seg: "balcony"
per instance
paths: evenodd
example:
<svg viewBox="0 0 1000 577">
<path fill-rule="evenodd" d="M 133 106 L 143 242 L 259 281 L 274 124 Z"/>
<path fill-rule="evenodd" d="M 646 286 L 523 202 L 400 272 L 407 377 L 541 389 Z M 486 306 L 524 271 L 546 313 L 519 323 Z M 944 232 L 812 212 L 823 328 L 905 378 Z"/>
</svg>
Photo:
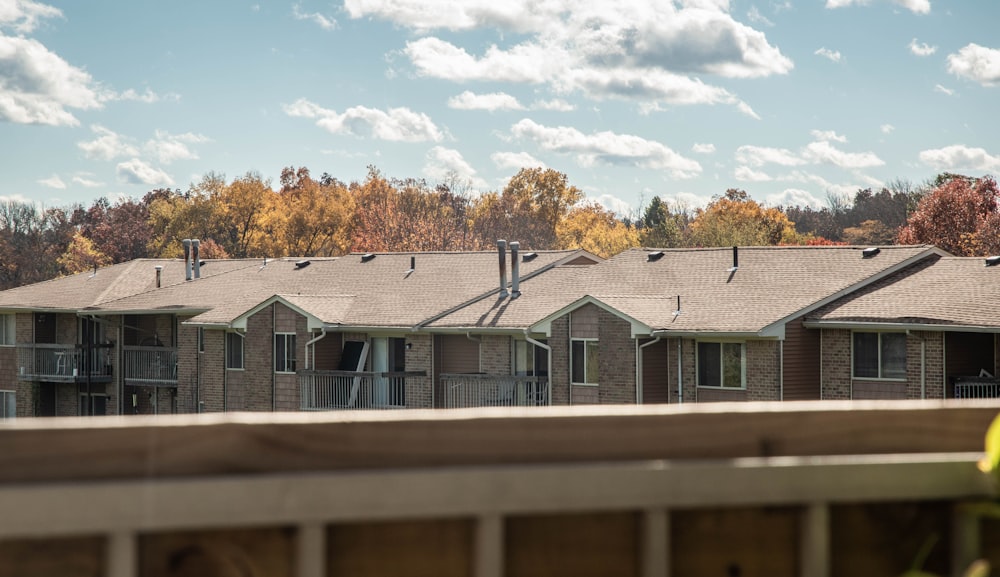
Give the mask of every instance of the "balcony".
<svg viewBox="0 0 1000 577">
<path fill-rule="evenodd" d="M 301 371 L 299 380 L 301 393 L 301 409 L 305 411 L 335 410 L 342 409 L 399 409 L 406 408 L 406 390 L 407 380 L 416 377 L 426 377 L 425 371 L 400 372 L 311 371 Z"/>
<path fill-rule="evenodd" d="M 514 407 L 541 406 L 550 404 L 548 377 L 477 374 L 441 374 L 440 377 L 443 394 L 442 407 L 447 408 L 460 408 L 506 406 Z"/>
<path fill-rule="evenodd" d="M 112 382 L 112 370 L 108 348 L 94 348 L 88 356 L 81 345 L 44 344 L 29 343 L 17 345 L 18 369 L 18 381 L 79 383 L 86 382 Z"/>
<path fill-rule="evenodd" d="M 1000 398 L 1000 379 L 988 377 L 956 377 L 954 380 L 954 390 L 955 398 L 962 399 Z"/>
<path fill-rule="evenodd" d="M 176 348 L 152 346 L 124 346 L 123 351 L 123 376 L 126 385 L 137 386 L 156 386 L 177 387 L 177 356 L 178 352 Z"/>
</svg>

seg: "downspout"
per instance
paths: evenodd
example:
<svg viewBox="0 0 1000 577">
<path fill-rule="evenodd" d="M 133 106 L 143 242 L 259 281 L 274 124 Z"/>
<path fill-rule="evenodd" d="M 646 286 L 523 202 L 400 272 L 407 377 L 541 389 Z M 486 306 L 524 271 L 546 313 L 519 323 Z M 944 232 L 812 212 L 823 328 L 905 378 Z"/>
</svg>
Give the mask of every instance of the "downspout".
<svg viewBox="0 0 1000 577">
<path fill-rule="evenodd" d="M 271 392 L 272 400 L 272 412 L 276 412 L 276 390 L 275 357 L 275 340 L 276 318 L 276 303 L 271 303 L 272 315 L 272 337 L 271 341 L 272 349 L 272 360 L 270 369 L 272 390 Z"/>
<path fill-rule="evenodd" d="M 118 366 L 114 369 L 116 377 L 118 381 L 118 400 L 117 415 L 124 415 L 124 401 L 125 389 L 122 357 L 123 351 L 124 323 L 119 323 L 118 330 L 116 348 L 116 363 Z"/>
<path fill-rule="evenodd" d="M 572 313 L 567 313 L 568 332 L 567 336 L 568 340 L 567 344 L 569 345 L 568 349 L 569 353 L 567 356 L 568 362 L 567 370 L 568 382 L 568 405 L 573 405 L 573 393 L 572 370 L 572 356 L 573 352 L 572 339 Z"/>
<path fill-rule="evenodd" d="M 310 369 L 309 358 L 309 348 L 317 342 L 321 340 L 327 336 L 326 327 L 322 327 L 319 335 L 305 343 L 305 367 L 308 371 Z M 313 358 L 313 365 L 315 365 L 315 361 L 316 356 L 314 353 Z M 315 371 L 315 366 L 311 367 Z"/>
<path fill-rule="evenodd" d="M 683 363 L 682 348 L 682 337 L 678 336 L 678 341 L 677 347 L 678 361 L 677 371 L 678 379 L 678 404 L 683 404 L 683 374 L 682 367 Z"/>
<path fill-rule="evenodd" d="M 779 343 L 779 400 L 783 402 L 784 384 L 783 379 L 784 375 L 783 350 L 783 346 L 784 340 L 780 340 Z"/>
<path fill-rule="evenodd" d="M 643 400 L 642 391 L 644 384 L 642 380 L 642 361 L 644 353 L 643 349 L 647 347 L 655 344 L 661 341 L 662 336 L 658 336 L 653 340 L 641 345 L 638 344 L 638 339 L 636 339 L 637 348 L 636 351 L 636 404 L 642 404 Z"/>
<path fill-rule="evenodd" d="M 552 361 L 551 346 L 531 338 L 527 329 L 524 329 L 525 340 L 534 345 L 542 348 L 547 351 L 547 370 L 548 374 L 547 381 L 547 386 L 548 390 L 547 393 L 548 403 L 551 407 L 552 401 L 552 396 L 551 392 L 552 386 Z"/>
</svg>

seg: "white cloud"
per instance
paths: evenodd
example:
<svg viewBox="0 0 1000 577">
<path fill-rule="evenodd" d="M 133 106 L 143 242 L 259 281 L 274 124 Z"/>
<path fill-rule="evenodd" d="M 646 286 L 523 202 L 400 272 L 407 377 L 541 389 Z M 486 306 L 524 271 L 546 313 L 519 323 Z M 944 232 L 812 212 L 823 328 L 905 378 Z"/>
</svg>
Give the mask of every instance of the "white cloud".
<svg viewBox="0 0 1000 577">
<path fill-rule="evenodd" d="M 661 143 L 632 135 L 620 134 L 607 131 L 587 135 L 572 127 L 548 127 L 540 125 L 528 119 L 524 119 L 512 126 L 511 131 L 514 137 L 532 140 L 543 149 L 560 153 L 574 155 L 581 166 L 590 166 L 598 163 L 612 165 L 621 165 L 660 170 L 668 170 L 674 178 L 690 178 L 700 173 L 703 167 L 697 162 L 680 155 Z"/>
<path fill-rule="evenodd" d="M 1000 170 L 1000 155 L 991 155 L 985 149 L 976 147 L 969 147 L 959 144 L 937 149 L 924 150 L 919 153 L 919 158 L 921 162 L 935 169 L 943 170 L 952 169 L 968 169 L 982 171 L 989 171 Z"/>
<path fill-rule="evenodd" d="M 336 28 L 337 24 L 336 20 L 328 17 L 320 13 L 308 13 L 302 12 L 299 4 L 294 4 L 292 8 L 293 17 L 297 20 L 307 20 L 313 22 L 325 30 L 332 30 Z"/>
<path fill-rule="evenodd" d="M 944 94 L 948 96 L 953 96 L 955 93 L 955 91 L 944 86 L 940 84 L 935 84 L 934 91 Z"/>
<path fill-rule="evenodd" d="M 835 51 L 828 49 L 824 47 L 819 48 L 813 54 L 824 57 L 834 62 L 839 62 L 841 59 L 841 54 L 839 51 Z"/>
<path fill-rule="evenodd" d="M 791 206 L 821 208 L 826 204 L 809 192 L 804 190 L 792 188 L 788 188 L 779 193 L 769 194 L 765 199 L 765 203 L 770 206 L 783 206 L 787 207 Z"/>
<path fill-rule="evenodd" d="M 448 104 L 450 108 L 465 110 L 486 110 L 490 111 L 503 110 L 523 110 L 524 108 L 514 96 L 501 92 L 486 94 L 476 94 L 470 91 L 465 91 L 460 94 L 449 99 Z"/>
<path fill-rule="evenodd" d="M 783 149 L 767 147 L 761 147 L 750 145 L 739 146 L 736 152 L 736 160 L 740 163 L 746 165 L 759 167 L 768 164 L 776 164 L 784 166 L 793 166 L 805 164 L 807 162 L 793 152 L 787 149 Z"/>
<path fill-rule="evenodd" d="M 739 166 L 734 171 L 734 178 L 740 181 L 759 182 L 764 182 L 773 180 L 773 178 L 767 174 L 761 171 L 757 171 L 747 166 Z"/>
<path fill-rule="evenodd" d="M 957 53 L 948 55 L 948 71 L 957 76 L 967 78 L 988 87 L 1000 82 L 1000 50 L 985 47 L 970 43 Z"/>
<path fill-rule="evenodd" d="M 816 140 L 823 141 L 834 141 L 842 143 L 846 143 L 847 139 L 845 136 L 839 135 L 834 131 L 823 131 L 814 129 L 809 132 Z"/>
<path fill-rule="evenodd" d="M 57 174 L 53 174 L 50 178 L 40 179 L 37 182 L 42 185 L 50 188 L 59 189 L 65 189 L 68 187 L 65 183 Z"/>
<path fill-rule="evenodd" d="M 508 0 L 469 0 L 459 3 L 442 0 L 347 0 L 344 7 L 351 18 L 376 17 L 423 34 L 436 29 L 461 30 L 484 29 L 509 34 L 519 42 L 508 46 L 491 45 L 472 54 L 466 47 L 429 35 L 409 42 L 403 51 L 419 75 L 461 82 L 480 81 L 546 84 L 559 93 L 580 92 L 593 99 L 622 98 L 643 102 L 658 101 L 668 104 L 730 104 L 753 116 L 751 108 L 721 87 L 705 85 L 696 75 L 708 74 L 732 78 L 756 78 L 789 73 L 794 63 L 769 43 L 763 33 L 737 21 L 728 13 L 729 1 L 641 2 L 618 0 L 583 5 L 569 0 Z"/>
<path fill-rule="evenodd" d="M 896 128 L 892 125 L 887 123 L 886 124 L 882 124 L 880 127 L 880 131 L 884 134 L 888 134 L 892 133 L 895 129 Z"/>
<path fill-rule="evenodd" d="M 703 154 L 713 154 L 716 150 L 715 144 L 710 143 L 695 143 L 692 147 L 692 151 L 696 153 Z"/>
<path fill-rule="evenodd" d="M 100 125 L 92 125 L 90 130 L 100 136 L 94 140 L 77 142 L 77 147 L 81 149 L 88 159 L 109 160 L 119 157 L 138 155 L 138 149 L 128 142 L 127 138 Z"/>
<path fill-rule="evenodd" d="M 104 183 L 93 179 L 91 173 L 78 173 L 71 178 L 72 182 L 86 188 L 95 188 L 104 186 Z"/>
<path fill-rule="evenodd" d="M 925 43 L 918 43 L 917 39 L 913 38 L 908 46 L 911 52 L 915 55 L 923 57 L 932 55 L 936 52 L 937 48 L 936 46 L 932 46 Z"/>
<path fill-rule="evenodd" d="M 535 110 L 545 110 L 567 112 L 575 110 L 576 107 L 572 104 L 562 99 L 552 99 L 550 100 L 539 100 L 532 103 L 531 108 Z"/>
<path fill-rule="evenodd" d="M 144 92 L 139 92 L 133 89 L 128 89 L 119 93 L 107 93 L 102 95 L 102 99 L 109 100 L 136 101 L 146 103 L 154 103 L 162 101 L 173 101 L 175 102 L 180 100 L 180 95 L 176 93 L 168 93 L 162 96 L 154 92 L 147 87 Z"/>
<path fill-rule="evenodd" d="M 80 123 L 67 108 L 93 109 L 102 107 L 100 96 L 90 75 L 84 71 L 71 65 L 36 40 L 20 37 L 9 37 L 0 33 L 0 70 L 4 71 L 0 85 L 0 120 L 23 124 L 41 124 L 61 126 L 75 126 Z M 19 4 L 13 9 L 16 13 L 23 4 Z M 22 18 L 13 22 L 23 22 Z"/>
<path fill-rule="evenodd" d="M 156 130 L 154 139 L 147 141 L 143 148 L 146 154 L 157 159 L 160 163 L 169 164 L 177 160 L 197 159 L 198 155 L 188 147 L 188 144 L 195 144 L 209 141 L 207 137 L 199 134 L 187 133 L 176 135 L 170 134 L 164 131 Z"/>
<path fill-rule="evenodd" d="M 546 164 L 525 152 L 513 153 L 515 152 L 495 152 L 490 157 L 496 167 L 500 169 L 508 169 L 519 170 L 522 168 L 533 168 L 535 167 L 546 168 Z"/>
<path fill-rule="evenodd" d="M 425 165 L 423 169 L 423 174 L 434 181 L 441 182 L 446 182 L 457 178 L 462 181 L 468 181 L 473 188 L 484 189 L 488 186 L 482 179 L 476 176 L 476 170 L 464 159 L 459 151 L 439 146 L 435 146 L 428 151 Z"/>
<path fill-rule="evenodd" d="M 305 99 L 300 99 L 290 105 L 284 105 L 283 109 L 289 116 L 315 119 L 318 126 L 333 134 L 348 134 L 364 138 L 372 138 L 390 141 L 412 142 L 439 141 L 443 139 L 443 134 L 426 114 L 415 112 L 407 108 L 394 108 L 386 111 L 359 106 L 349 108 L 342 115 L 333 110 L 325 109 Z"/>
<path fill-rule="evenodd" d="M 32 0 L 5 0 L 0 3 L 0 27 L 10 27 L 20 34 L 33 32 L 42 18 L 49 18 L 62 17 L 62 12 L 57 8 L 36 2 Z"/>
<path fill-rule="evenodd" d="M 803 157 L 815 163 L 825 163 L 848 169 L 865 168 L 880 166 L 886 164 L 878 156 L 871 152 L 857 153 L 850 153 L 839 150 L 827 141 L 818 141 L 807 145 L 803 153 Z"/>
<path fill-rule="evenodd" d="M 891 0 L 891 2 L 915 13 L 928 14 L 931 8 L 930 0 Z M 855 4 L 860 5 L 865 5 L 869 4 L 871 0 L 827 0 L 826 8 L 837 8 L 850 6 Z"/>
<path fill-rule="evenodd" d="M 137 184 L 153 186 L 168 186 L 173 185 L 174 181 L 168 174 L 161 170 L 153 167 L 140 159 L 135 158 L 118 164 L 116 170 L 119 179 L 124 182 L 131 184 Z"/>
<path fill-rule="evenodd" d="M 747 14 L 747 18 L 750 22 L 767 26 L 774 26 L 774 23 L 761 14 L 756 6 L 751 6 Z"/>
<path fill-rule="evenodd" d="M 634 211 L 630 204 L 619 198 L 610 194 L 603 194 L 593 199 L 600 205 L 607 210 L 619 216 L 623 216 L 631 214 Z"/>
</svg>

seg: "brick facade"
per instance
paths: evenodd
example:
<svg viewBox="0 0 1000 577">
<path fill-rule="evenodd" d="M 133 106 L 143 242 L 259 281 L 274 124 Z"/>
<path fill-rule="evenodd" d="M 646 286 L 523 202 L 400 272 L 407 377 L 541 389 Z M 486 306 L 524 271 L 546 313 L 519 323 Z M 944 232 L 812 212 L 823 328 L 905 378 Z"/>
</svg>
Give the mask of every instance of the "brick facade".
<svg viewBox="0 0 1000 577">
<path fill-rule="evenodd" d="M 821 344 L 821 400 L 846 400 L 852 398 L 852 354 L 851 350 L 852 342 L 852 334 L 850 330 L 838 329 L 822 329 Z"/>
<path fill-rule="evenodd" d="M 599 379 L 599 404 L 636 404 L 636 342 L 631 336 L 631 323 L 599 307 L 597 316 L 599 323 L 599 356 L 600 360 Z"/>
<path fill-rule="evenodd" d="M 552 405 L 569 405 L 570 393 L 569 383 L 570 379 L 569 336 L 569 315 L 553 320 L 551 324 L 551 332 L 548 342 L 551 348 L 550 355 L 551 367 L 550 384 Z"/>
<path fill-rule="evenodd" d="M 749 340 L 745 342 L 746 350 L 746 387 L 747 401 L 781 401 L 781 361 L 780 342 L 776 340 Z"/>
</svg>

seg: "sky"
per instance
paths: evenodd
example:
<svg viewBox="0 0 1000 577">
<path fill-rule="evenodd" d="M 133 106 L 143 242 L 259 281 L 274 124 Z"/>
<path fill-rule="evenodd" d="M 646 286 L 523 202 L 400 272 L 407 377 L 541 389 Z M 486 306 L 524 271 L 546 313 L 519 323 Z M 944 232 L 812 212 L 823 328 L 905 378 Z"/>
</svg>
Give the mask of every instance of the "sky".
<svg viewBox="0 0 1000 577">
<path fill-rule="evenodd" d="M 921 185 L 944 170 L 975 176 L 1000 173 L 1000 35 L 1000 3 L 989 0 L 600 0 L 466 0 L 218 1 L 99 0 L 55 2 L 0 0 L 0 198 L 57 206 L 142 195 L 158 187 L 185 190 L 211 172 L 231 180 L 253 171 L 277 185 L 282 167 L 307 167 L 315 177 L 325 172 L 345 182 L 364 181 L 371 165 L 386 176 L 449 184 L 471 194 L 501 189 L 520 168 L 541 166 L 561 172 L 590 199 L 623 215 L 634 214 L 654 196 L 694 209 L 733 187 L 768 205 L 825 206 L 829 198 L 903 182 Z"/>
</svg>

